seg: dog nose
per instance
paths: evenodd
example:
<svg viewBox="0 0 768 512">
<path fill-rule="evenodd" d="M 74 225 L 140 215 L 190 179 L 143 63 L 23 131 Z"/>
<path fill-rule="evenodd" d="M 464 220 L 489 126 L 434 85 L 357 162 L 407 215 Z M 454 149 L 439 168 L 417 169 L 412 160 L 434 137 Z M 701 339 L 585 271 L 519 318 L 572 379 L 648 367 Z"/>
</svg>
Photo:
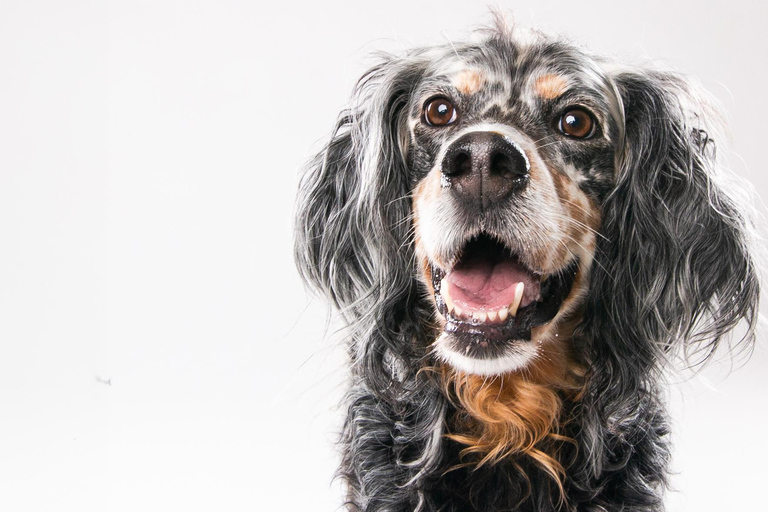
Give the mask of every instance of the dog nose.
<svg viewBox="0 0 768 512">
<path fill-rule="evenodd" d="M 443 159 L 441 169 L 443 174 L 450 179 L 452 190 L 464 201 L 480 207 L 484 210 L 505 200 L 513 194 L 520 193 L 527 186 L 530 176 L 530 166 L 527 158 L 519 147 L 501 134 L 490 132 L 471 132 L 461 137 L 451 144 Z"/>
</svg>

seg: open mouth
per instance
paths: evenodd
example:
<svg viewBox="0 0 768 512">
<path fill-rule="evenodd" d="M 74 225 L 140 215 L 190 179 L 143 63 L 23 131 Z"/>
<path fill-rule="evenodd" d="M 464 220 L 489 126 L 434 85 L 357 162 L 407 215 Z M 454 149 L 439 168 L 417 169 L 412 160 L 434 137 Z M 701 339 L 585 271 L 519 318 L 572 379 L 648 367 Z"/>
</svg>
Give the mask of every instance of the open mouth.
<svg viewBox="0 0 768 512">
<path fill-rule="evenodd" d="M 519 258 L 500 242 L 486 234 L 481 234 L 466 243 L 453 267 L 448 271 L 432 266 L 432 277 L 436 303 L 439 311 L 446 320 L 444 331 L 453 338 L 454 349 L 471 356 L 483 358 L 494 357 L 500 354 L 513 342 L 531 340 L 531 328 L 548 323 L 556 316 L 563 302 L 570 292 L 577 273 L 577 260 L 555 274 L 545 275 L 528 268 Z"/>
</svg>

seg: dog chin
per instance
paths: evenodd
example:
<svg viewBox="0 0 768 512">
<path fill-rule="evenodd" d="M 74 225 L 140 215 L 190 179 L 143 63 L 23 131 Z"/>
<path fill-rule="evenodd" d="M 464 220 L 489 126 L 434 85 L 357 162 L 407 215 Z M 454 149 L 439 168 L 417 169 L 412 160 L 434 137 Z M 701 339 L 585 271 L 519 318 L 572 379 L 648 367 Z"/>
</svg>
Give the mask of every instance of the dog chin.
<svg viewBox="0 0 768 512">
<path fill-rule="evenodd" d="M 465 345 L 467 349 L 462 353 L 454 347 L 464 345 L 464 342 L 456 339 L 453 335 L 443 332 L 434 345 L 435 354 L 441 360 L 455 369 L 465 373 L 483 376 L 494 376 L 517 371 L 527 366 L 538 354 L 538 344 L 529 340 L 509 340 L 503 350 L 497 351 L 488 357 L 475 357 L 469 354 L 469 345 Z"/>
</svg>

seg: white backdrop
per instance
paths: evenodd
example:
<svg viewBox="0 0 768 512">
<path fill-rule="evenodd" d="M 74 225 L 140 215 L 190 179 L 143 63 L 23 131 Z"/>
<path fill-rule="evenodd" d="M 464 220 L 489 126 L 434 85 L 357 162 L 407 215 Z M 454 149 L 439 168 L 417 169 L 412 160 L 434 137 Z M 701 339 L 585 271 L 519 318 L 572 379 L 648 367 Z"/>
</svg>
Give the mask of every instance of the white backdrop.
<svg viewBox="0 0 768 512">
<path fill-rule="evenodd" d="M 337 462 L 333 442 L 343 412 L 336 408 L 344 386 L 344 356 L 321 301 L 306 297 L 292 264 L 291 217 L 299 168 L 326 136 L 372 51 L 462 38 L 469 28 L 489 20 L 486 5 L 472 1 L 290 2 L 204 1 L 56 2 L 4 0 L 0 10 L 0 509 L 12 511 L 69 510 L 86 511 L 185 510 L 334 511 L 340 503 L 339 486 L 330 482 Z M 764 2 L 649 2 L 642 4 L 506 1 L 520 23 L 567 35 L 597 52 L 639 63 L 653 60 L 698 76 L 730 112 L 734 170 L 751 180 L 759 196 L 768 196 L 765 160 L 768 4 Z M 717 366 L 674 387 L 675 489 L 668 499 L 670 511 L 763 510 L 768 448 L 765 436 L 768 356 L 763 341 L 749 362 L 726 379 Z"/>
</svg>

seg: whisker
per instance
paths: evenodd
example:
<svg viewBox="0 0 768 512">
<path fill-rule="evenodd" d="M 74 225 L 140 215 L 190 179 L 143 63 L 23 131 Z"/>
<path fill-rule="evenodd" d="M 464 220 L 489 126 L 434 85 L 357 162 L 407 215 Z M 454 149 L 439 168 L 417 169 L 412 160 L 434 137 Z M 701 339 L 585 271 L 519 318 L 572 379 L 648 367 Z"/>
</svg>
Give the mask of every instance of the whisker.
<svg viewBox="0 0 768 512">
<path fill-rule="evenodd" d="M 546 144 L 536 146 L 536 149 L 541 149 L 547 147 L 551 145 L 557 144 L 561 142 L 560 140 L 555 140 Z"/>
<path fill-rule="evenodd" d="M 539 144 L 541 142 L 549 138 L 554 138 L 558 136 L 556 135 L 546 135 L 532 142 L 535 146 Z"/>
</svg>

